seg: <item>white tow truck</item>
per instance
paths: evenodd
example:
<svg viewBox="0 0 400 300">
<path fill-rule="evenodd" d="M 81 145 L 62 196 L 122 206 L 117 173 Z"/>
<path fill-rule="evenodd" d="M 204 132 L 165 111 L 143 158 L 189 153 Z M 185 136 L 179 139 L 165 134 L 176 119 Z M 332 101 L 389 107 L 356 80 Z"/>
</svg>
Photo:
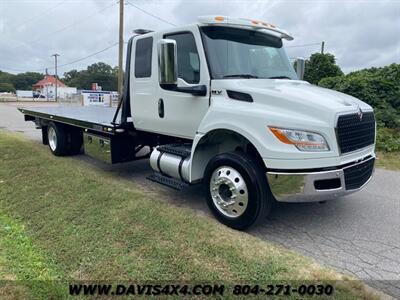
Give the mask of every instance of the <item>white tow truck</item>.
<svg viewBox="0 0 400 300">
<path fill-rule="evenodd" d="M 117 108 L 95 107 L 75 107 L 19 108 L 27 121 L 34 121 L 42 131 L 43 141 L 55 155 L 74 155 L 82 152 L 110 163 L 116 163 L 149 158 L 154 173 L 149 179 L 177 189 L 202 182 L 205 186 L 206 200 L 212 212 L 220 222 L 237 229 L 244 229 L 266 218 L 274 201 L 306 202 L 333 199 L 360 190 L 371 178 L 374 170 L 376 125 L 373 110 L 369 105 L 351 96 L 312 85 L 302 80 L 302 60 L 298 61 L 298 73 L 294 70 L 285 52 L 282 40 L 293 40 L 289 33 L 273 25 L 261 21 L 219 16 L 200 17 L 196 24 L 160 31 L 137 30 L 128 43 L 123 95 Z"/>
</svg>

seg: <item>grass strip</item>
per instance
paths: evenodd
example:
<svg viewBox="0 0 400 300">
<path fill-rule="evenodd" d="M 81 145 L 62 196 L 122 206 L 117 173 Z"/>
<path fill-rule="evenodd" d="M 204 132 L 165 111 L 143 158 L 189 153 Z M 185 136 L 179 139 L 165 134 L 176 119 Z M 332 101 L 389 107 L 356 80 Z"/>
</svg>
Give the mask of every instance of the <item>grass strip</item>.
<svg viewBox="0 0 400 300">
<path fill-rule="evenodd" d="M 400 170 L 400 152 L 392 152 L 388 153 L 382 152 L 378 152 L 377 154 L 376 167 L 390 170 L 394 170 L 396 171 Z"/>
<path fill-rule="evenodd" d="M 20 299 L 26 299 L 32 296 L 43 298 L 61 298 L 65 293 L 60 286 L 57 286 L 57 281 L 60 279 L 57 271 L 51 268 L 53 264 L 44 257 L 41 252 L 33 243 L 26 233 L 24 227 L 16 220 L 7 216 L 4 212 L 0 210 L 0 296 L 13 295 Z M 31 292 L 30 294 L 25 293 L 28 287 Z M 9 273 L 11 269 L 14 273 Z"/>
<path fill-rule="evenodd" d="M 358 281 L 321 266 L 296 253 L 244 233 L 229 229 L 206 216 L 202 216 L 189 209 L 177 207 L 148 195 L 142 191 L 132 182 L 111 176 L 87 163 L 68 157 L 62 158 L 52 156 L 44 146 L 26 140 L 20 136 L 2 131 L 0 135 L 0 201 L 2 226 L 11 226 L 8 233 L 3 227 L 0 257 L 0 268 L 5 268 L 18 280 L 42 279 L 50 281 L 59 280 L 154 282 L 208 282 L 233 284 L 251 282 L 263 284 L 289 282 L 315 283 L 327 282 L 335 285 L 335 299 L 377 299 L 376 295 Z M 28 285 L 28 292 L 35 296 L 48 293 Z"/>
</svg>

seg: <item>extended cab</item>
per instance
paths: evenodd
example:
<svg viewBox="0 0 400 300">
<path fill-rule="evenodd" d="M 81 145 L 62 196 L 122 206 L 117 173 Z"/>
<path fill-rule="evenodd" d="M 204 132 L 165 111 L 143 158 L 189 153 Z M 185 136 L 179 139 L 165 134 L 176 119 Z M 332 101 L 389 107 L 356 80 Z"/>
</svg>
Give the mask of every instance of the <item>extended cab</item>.
<svg viewBox="0 0 400 300">
<path fill-rule="evenodd" d="M 334 91 L 315 86 L 299 79 L 286 54 L 282 39 L 293 40 L 289 33 L 273 25 L 258 20 L 234 19 L 223 16 L 200 17 L 197 24 L 156 32 L 138 30 L 128 43 L 123 97 L 117 110 L 111 108 L 75 107 L 20 109 L 25 115 L 25 119 L 33 121 L 42 129 L 44 142 L 55 155 L 71 155 L 83 152 L 112 163 L 148 158 L 154 173 L 149 179 L 177 189 L 201 182 L 205 185 L 207 203 L 218 220 L 236 229 L 243 229 L 266 218 L 274 201 L 305 202 L 333 199 L 359 190 L 368 183 L 373 173 L 375 156 L 375 120 L 372 108 L 356 98 Z"/>
</svg>

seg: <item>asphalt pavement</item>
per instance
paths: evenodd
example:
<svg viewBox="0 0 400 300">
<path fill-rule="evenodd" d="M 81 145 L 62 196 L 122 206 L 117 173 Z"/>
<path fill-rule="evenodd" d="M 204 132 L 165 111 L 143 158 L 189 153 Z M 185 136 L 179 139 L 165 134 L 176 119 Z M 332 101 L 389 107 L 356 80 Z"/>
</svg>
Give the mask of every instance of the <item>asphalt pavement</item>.
<svg viewBox="0 0 400 300">
<path fill-rule="evenodd" d="M 278 204 L 264 223 L 251 229 L 247 232 L 262 239 L 271 241 L 315 259 L 319 263 L 332 267 L 341 272 L 356 276 L 371 286 L 396 298 L 400 298 L 400 172 L 376 169 L 373 179 L 362 191 L 325 203 L 286 203 Z M 185 191 L 179 192 L 149 181 L 144 178 L 152 172 L 146 160 L 116 165 L 108 165 L 80 154 L 76 159 L 86 161 L 96 168 L 110 172 L 116 176 L 134 181 L 145 191 L 173 203 L 174 205 L 194 208 L 196 213 L 210 215 L 204 200 L 203 191 L 200 186 L 194 186 Z M 44 105 L 36 103 L 32 104 L 0 103 L 0 128 L 21 132 L 29 138 L 39 142 L 41 138 L 40 130 L 36 130 L 33 122 L 24 122 L 23 115 L 15 108 L 19 105 L 26 106 Z"/>
</svg>

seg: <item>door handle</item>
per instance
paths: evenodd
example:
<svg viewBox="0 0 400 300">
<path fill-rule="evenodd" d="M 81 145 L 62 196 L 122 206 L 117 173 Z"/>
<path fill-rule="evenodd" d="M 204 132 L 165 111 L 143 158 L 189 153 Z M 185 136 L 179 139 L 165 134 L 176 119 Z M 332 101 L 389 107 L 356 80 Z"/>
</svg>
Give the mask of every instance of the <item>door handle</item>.
<svg viewBox="0 0 400 300">
<path fill-rule="evenodd" d="M 158 101 L 158 113 L 160 118 L 164 118 L 164 102 L 162 98 L 161 97 Z"/>
</svg>

